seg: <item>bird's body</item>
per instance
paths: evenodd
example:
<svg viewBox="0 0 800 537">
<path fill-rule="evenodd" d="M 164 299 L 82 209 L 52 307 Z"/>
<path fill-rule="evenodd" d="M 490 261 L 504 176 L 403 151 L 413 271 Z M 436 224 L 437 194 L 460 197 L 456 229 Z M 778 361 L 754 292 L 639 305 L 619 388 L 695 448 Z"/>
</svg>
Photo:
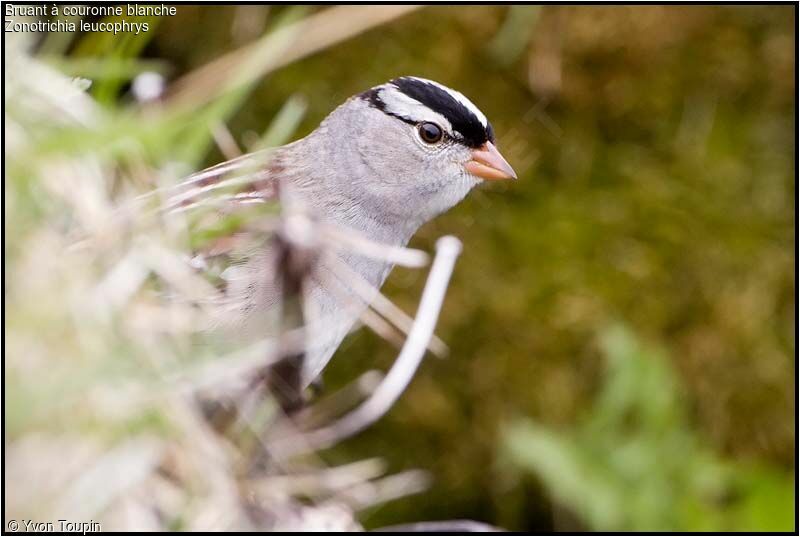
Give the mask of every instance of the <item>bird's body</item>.
<svg viewBox="0 0 800 537">
<path fill-rule="evenodd" d="M 482 179 L 514 178 L 513 171 L 493 147 L 494 134 L 484 115 L 462 95 L 434 82 L 405 76 L 351 98 L 333 112 L 307 137 L 267 153 L 251 155 L 213 167 L 186 180 L 180 204 L 193 202 L 192 191 L 202 191 L 222 179 L 242 175 L 249 180 L 236 199 L 248 203 L 280 196 L 281 203 L 301 208 L 319 222 L 339 229 L 349 229 L 375 242 L 393 246 L 404 246 L 421 225 L 456 204 Z M 354 273 L 377 291 L 393 268 L 391 263 L 343 250 L 324 250 L 312 269 L 304 289 L 303 303 L 307 325 L 307 341 L 301 387 L 315 380 L 366 306 L 369 298 L 354 293 L 345 271 Z M 277 262 L 274 245 L 267 242 L 248 246 L 236 254 L 240 261 L 227 273 L 228 290 L 223 323 L 257 335 L 268 326 L 275 326 L 275 319 L 270 319 L 280 307 L 281 295 L 275 270 Z"/>
</svg>

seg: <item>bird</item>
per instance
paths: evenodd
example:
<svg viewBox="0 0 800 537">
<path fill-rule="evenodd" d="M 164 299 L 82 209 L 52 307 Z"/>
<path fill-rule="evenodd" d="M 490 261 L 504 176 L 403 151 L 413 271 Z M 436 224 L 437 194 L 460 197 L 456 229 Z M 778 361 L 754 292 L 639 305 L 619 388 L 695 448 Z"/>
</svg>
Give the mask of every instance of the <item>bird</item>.
<svg viewBox="0 0 800 537">
<path fill-rule="evenodd" d="M 228 183 L 241 186 L 229 200 L 236 207 L 276 200 L 303 208 L 318 222 L 354 231 L 369 240 L 391 246 L 405 246 L 420 226 L 459 203 L 475 186 L 484 181 L 517 179 L 515 171 L 497 149 L 494 128 L 480 109 L 461 93 L 435 81 L 414 76 L 401 76 L 352 96 L 334 110 L 307 136 L 284 146 L 248 154 L 196 173 L 177 186 L 168 204 L 174 210 L 188 210 L 202 203 L 203 196 Z M 318 378 L 341 343 L 368 304 L 343 298 L 349 291 L 347 282 L 336 281 L 337 267 L 345 267 L 378 291 L 394 266 L 391 262 L 337 249 L 316 261 L 301 294 L 306 327 L 306 345 L 294 381 L 302 391 Z M 280 252 L 273 241 L 246 241 L 241 235 L 243 245 L 229 237 L 207 252 L 202 262 L 224 251 L 233 261 L 225 272 L 225 298 L 219 323 L 243 333 L 259 334 L 270 324 L 282 298 L 281 284 L 275 269 Z"/>
</svg>

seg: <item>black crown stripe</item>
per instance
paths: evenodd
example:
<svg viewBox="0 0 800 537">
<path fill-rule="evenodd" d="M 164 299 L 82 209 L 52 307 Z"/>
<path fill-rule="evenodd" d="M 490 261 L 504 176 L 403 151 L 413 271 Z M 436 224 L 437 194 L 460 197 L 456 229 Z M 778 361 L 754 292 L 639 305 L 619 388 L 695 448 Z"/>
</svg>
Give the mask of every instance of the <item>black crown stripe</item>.
<svg viewBox="0 0 800 537">
<path fill-rule="evenodd" d="M 415 78 L 407 77 L 402 77 L 390 81 L 398 90 L 443 116 L 451 123 L 453 130 L 460 134 L 466 146 L 477 148 L 489 141 L 494 143 L 494 133 L 491 124 L 484 125 L 472 111 L 446 91 L 435 85 Z M 408 123 L 415 123 L 408 119 L 390 113 L 381 99 L 379 93 L 380 88 L 374 88 L 362 94 L 363 98 L 369 102 L 372 106 Z"/>
</svg>

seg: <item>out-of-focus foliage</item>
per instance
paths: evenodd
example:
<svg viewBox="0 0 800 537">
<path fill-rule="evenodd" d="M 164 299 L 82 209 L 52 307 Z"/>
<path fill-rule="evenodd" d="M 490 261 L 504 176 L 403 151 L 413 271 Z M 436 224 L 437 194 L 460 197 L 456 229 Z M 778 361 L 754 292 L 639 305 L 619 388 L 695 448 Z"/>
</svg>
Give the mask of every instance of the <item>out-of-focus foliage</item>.
<svg viewBox="0 0 800 537">
<path fill-rule="evenodd" d="M 688 419 L 685 396 L 663 352 L 644 347 L 623 327 L 614 327 L 605 333 L 603 342 L 608 368 L 603 386 L 587 413 L 571 431 L 558 432 L 530 420 L 518 420 L 507 429 L 504 439 L 509 461 L 539 477 L 556 500 L 577 514 L 591 529 L 599 531 L 791 531 L 794 526 L 794 480 L 777 469 L 724 460 L 714 453 L 693 429 Z"/>
<path fill-rule="evenodd" d="M 272 429 L 283 415 L 272 398 L 263 394 L 244 405 L 241 387 L 276 354 L 274 338 L 234 347 L 207 330 L 217 295 L 213 274 L 189 263 L 192 250 L 243 226 L 269 224 L 277 210 L 272 204 L 260 204 L 227 216 L 212 204 L 189 211 L 169 210 L 170 190 L 196 168 L 228 118 L 247 96 L 247 84 L 216 92 L 214 81 L 192 87 L 206 94 L 189 108 L 164 99 L 162 80 L 151 70 L 153 63 L 137 58 L 154 33 L 105 40 L 106 35 L 50 35 L 40 47 L 34 35 L 5 35 L 4 109 L 5 221 L 5 334 L 4 451 L 6 466 L 3 530 L 25 530 L 25 521 L 47 521 L 96 522 L 103 531 L 230 530 L 358 530 L 354 510 L 423 489 L 426 477 L 419 471 L 384 477 L 385 465 L 375 458 L 334 469 L 315 460 L 293 461 L 293 468 L 254 466 Z M 304 111 L 302 100 L 287 98 L 275 115 L 265 120 L 252 146 L 287 143 Z M 234 424 L 225 421 L 212 403 L 236 410 Z M 257 80 L 267 64 L 247 62 L 247 75 Z M 57 42 L 66 43 L 76 40 L 71 54 L 53 56 Z M 375 23 L 355 6 L 350 12 L 364 26 Z M 338 29 L 327 33 L 329 42 L 344 38 Z M 92 79 L 72 78 L 63 73 L 88 75 Z"/>
</svg>

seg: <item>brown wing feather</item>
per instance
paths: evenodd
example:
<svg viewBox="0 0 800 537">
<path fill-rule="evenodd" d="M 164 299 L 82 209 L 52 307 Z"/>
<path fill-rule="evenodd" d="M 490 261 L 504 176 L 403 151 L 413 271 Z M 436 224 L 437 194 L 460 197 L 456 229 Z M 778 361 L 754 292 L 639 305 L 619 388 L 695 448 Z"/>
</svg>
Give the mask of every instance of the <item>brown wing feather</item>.
<svg viewBox="0 0 800 537">
<path fill-rule="evenodd" d="M 193 174 L 172 189 L 164 208 L 169 211 L 184 211 L 201 206 L 210 205 L 231 208 L 240 205 L 276 201 L 279 193 L 279 181 L 282 168 L 279 163 L 274 150 L 264 150 L 224 162 Z"/>
<path fill-rule="evenodd" d="M 171 189 L 163 209 L 172 213 L 204 208 L 211 209 L 206 213 L 201 213 L 201 228 L 206 224 L 213 224 L 217 219 L 256 204 L 278 202 L 282 169 L 277 151 L 271 149 L 248 154 L 216 165 L 195 173 Z M 193 253 L 193 260 L 197 267 L 206 266 L 213 258 L 225 264 L 240 262 L 258 239 L 258 233 L 254 234 L 245 229 L 213 240 Z"/>
</svg>

